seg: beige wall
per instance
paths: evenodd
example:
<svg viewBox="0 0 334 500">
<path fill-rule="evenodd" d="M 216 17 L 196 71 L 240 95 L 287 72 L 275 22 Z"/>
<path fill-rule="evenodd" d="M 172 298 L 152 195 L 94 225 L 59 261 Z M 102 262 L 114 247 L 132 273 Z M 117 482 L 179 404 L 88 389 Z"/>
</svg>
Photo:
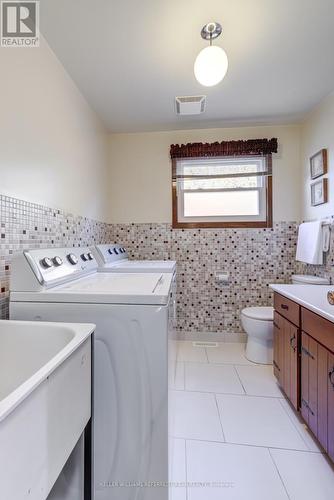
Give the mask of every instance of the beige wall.
<svg viewBox="0 0 334 500">
<path fill-rule="evenodd" d="M 321 102 L 309 115 L 302 126 L 302 195 L 301 199 L 302 205 L 301 215 L 303 220 L 310 220 L 322 218 L 334 214 L 333 199 L 334 201 L 334 93 Z M 323 148 L 327 148 L 328 156 L 328 178 L 329 194 L 328 203 L 315 207 L 311 207 L 310 187 L 311 182 L 310 177 L 310 168 L 309 157 Z"/>
<path fill-rule="evenodd" d="M 169 146 L 174 143 L 199 142 L 209 142 L 233 139 L 268 138 L 277 137 L 279 141 L 279 151 L 277 155 L 273 155 L 274 215 L 274 220 L 281 221 L 300 220 L 300 126 L 265 126 L 260 127 L 174 131 L 165 132 L 123 134 L 113 134 L 109 137 L 111 181 L 110 185 L 111 215 L 112 222 L 171 222 L 172 205 L 171 196 L 171 166 L 169 156 Z"/>
<path fill-rule="evenodd" d="M 0 48 L 0 66 L 1 70 L 0 89 L 0 193 L 33 202 L 67 210 L 73 213 L 105 221 L 108 216 L 108 151 L 106 131 L 96 115 L 91 109 L 44 40 L 39 48 Z"/>
</svg>

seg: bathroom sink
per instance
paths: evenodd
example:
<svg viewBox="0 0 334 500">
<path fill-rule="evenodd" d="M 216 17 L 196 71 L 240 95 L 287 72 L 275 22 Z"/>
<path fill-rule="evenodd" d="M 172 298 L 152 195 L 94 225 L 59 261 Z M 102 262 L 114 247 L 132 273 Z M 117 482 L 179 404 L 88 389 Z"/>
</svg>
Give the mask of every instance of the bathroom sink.
<svg viewBox="0 0 334 500">
<path fill-rule="evenodd" d="M 15 500 L 45 500 L 91 416 L 91 335 L 94 330 L 94 325 L 13 321 L 2 320 L 0 326 L 0 499 Z"/>
</svg>

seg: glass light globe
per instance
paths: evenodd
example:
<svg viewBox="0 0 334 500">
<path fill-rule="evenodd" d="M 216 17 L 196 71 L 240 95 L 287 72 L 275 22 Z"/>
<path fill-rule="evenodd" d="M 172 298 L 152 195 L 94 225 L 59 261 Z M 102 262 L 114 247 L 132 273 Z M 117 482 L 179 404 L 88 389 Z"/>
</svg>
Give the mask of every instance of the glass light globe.
<svg viewBox="0 0 334 500">
<path fill-rule="evenodd" d="M 214 86 L 223 80 L 228 68 L 228 59 L 226 53 L 221 47 L 215 46 L 208 46 L 200 51 L 194 63 L 194 74 L 199 83 L 205 86 Z"/>
</svg>

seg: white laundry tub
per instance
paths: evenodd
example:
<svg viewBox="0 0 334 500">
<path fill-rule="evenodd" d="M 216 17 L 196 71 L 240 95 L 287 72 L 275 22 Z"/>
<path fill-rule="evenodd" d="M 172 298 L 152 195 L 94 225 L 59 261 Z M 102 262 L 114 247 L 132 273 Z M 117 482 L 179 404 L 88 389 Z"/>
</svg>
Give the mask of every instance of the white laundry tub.
<svg viewBox="0 0 334 500">
<path fill-rule="evenodd" d="M 91 336 L 95 325 L 65 324 L 17 321 L 0 321 L 0 498 L 8 500 L 45 500 L 91 416 Z"/>
</svg>

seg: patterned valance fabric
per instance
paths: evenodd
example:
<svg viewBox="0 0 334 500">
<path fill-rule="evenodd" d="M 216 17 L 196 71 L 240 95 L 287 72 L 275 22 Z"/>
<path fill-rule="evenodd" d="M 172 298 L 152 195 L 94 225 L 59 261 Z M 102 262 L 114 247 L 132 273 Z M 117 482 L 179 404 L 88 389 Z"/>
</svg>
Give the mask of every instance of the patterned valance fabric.
<svg viewBox="0 0 334 500">
<path fill-rule="evenodd" d="M 277 138 L 270 139 L 260 139 L 240 140 L 236 140 L 208 143 L 191 143 L 179 145 L 171 145 L 170 150 L 170 155 L 172 159 L 183 158 L 215 157 L 224 156 L 234 156 L 267 155 L 273 153 L 277 153 L 278 143 Z"/>
</svg>

